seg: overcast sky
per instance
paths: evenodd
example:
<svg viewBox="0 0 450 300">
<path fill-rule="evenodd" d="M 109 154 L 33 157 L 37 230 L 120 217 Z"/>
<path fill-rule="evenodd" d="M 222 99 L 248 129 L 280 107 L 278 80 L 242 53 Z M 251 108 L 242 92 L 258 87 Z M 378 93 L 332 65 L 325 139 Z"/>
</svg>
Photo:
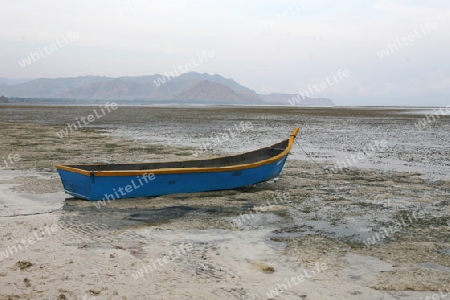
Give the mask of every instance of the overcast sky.
<svg viewBox="0 0 450 300">
<path fill-rule="evenodd" d="M 198 0 L 194 1 L 94 0 L 63 1 L 51 0 L 2 0 L 0 12 L 0 77 L 12 78 L 71 77 L 87 75 L 122 76 L 147 75 L 172 71 L 174 67 L 196 61 L 191 71 L 222 75 L 261 93 L 295 93 L 312 89 L 315 97 L 328 97 L 338 105 L 423 105 L 446 106 L 450 104 L 450 1 L 446 0 L 381 0 L 377 1 L 347 0 L 272 0 L 228 0 L 224 1 Z M 214 51 L 214 56 L 200 62 L 198 57 L 205 51 Z M 339 70 L 348 70 L 347 77 L 336 75 Z M 30 65 L 20 66 L 24 59 L 29 59 Z M 30 51 L 41 56 L 31 59 Z"/>
</svg>

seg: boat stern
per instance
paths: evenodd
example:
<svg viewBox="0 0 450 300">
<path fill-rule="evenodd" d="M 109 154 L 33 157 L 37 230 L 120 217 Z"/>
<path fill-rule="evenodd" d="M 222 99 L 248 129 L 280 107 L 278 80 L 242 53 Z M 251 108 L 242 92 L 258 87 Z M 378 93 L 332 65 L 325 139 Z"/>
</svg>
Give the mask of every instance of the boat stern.
<svg viewBox="0 0 450 300">
<path fill-rule="evenodd" d="M 91 200 L 91 187 L 95 176 L 89 176 L 68 170 L 70 168 L 63 166 L 56 166 L 58 172 L 60 176 L 62 184 L 66 193 L 74 197 L 89 200 Z"/>
</svg>

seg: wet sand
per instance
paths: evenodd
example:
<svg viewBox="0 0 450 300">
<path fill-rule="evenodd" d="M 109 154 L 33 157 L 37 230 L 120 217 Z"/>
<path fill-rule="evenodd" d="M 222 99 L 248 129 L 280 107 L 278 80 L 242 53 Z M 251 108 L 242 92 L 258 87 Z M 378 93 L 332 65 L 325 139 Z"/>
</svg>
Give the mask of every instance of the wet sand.
<svg viewBox="0 0 450 300">
<path fill-rule="evenodd" d="M 450 275 L 449 136 L 450 118 L 443 117 L 419 130 L 413 125 L 424 116 L 409 110 L 387 109 L 200 108 L 122 107 L 63 138 L 56 134 L 77 117 L 89 115 L 95 107 L 33 107 L 4 105 L 0 109 L 0 157 L 19 154 L 21 159 L 0 172 L 0 252 L 7 251 L 8 257 L 0 261 L 0 299 L 271 299 L 420 299 L 450 288 Z M 200 146 L 243 121 L 251 123 L 253 128 L 200 153 L 199 157 L 242 152 L 271 144 L 287 137 L 294 126 L 302 126 L 302 133 L 279 179 L 235 190 L 122 200 L 100 206 L 66 196 L 53 165 L 75 163 L 110 163 L 196 159 L 193 154 Z M 354 163 L 348 168 L 329 170 L 374 140 L 386 140 L 388 146 Z M 36 241 L 19 249 L 17 241 L 31 238 Z M 269 293 L 278 286 L 284 291 L 279 297 Z"/>
</svg>

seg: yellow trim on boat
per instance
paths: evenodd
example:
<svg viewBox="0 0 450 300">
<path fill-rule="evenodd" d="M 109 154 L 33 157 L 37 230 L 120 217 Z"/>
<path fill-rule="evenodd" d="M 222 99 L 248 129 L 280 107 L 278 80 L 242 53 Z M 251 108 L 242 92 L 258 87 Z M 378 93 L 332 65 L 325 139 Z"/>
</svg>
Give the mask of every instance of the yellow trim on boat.
<svg viewBox="0 0 450 300">
<path fill-rule="evenodd" d="M 292 132 L 289 138 L 288 144 L 285 150 L 279 154 L 273 157 L 253 163 L 247 164 L 241 164 L 232 166 L 224 167 L 195 168 L 166 168 L 158 169 L 140 170 L 132 171 L 128 170 L 120 171 L 88 171 L 76 168 L 66 166 L 62 165 L 57 165 L 56 168 L 59 169 L 78 173 L 89 176 L 93 173 L 95 177 L 96 176 L 134 176 L 146 174 L 175 174 L 188 173 L 211 172 L 216 172 L 233 171 L 252 168 L 258 167 L 263 165 L 272 163 L 283 158 L 288 155 L 293 145 L 294 141 L 298 134 L 299 129 L 297 126 Z"/>
</svg>

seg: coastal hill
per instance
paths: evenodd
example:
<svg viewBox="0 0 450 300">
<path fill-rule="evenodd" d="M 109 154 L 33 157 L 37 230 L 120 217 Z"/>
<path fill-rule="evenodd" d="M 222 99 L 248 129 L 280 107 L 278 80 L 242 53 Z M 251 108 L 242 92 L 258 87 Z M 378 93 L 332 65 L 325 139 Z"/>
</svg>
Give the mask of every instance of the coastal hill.
<svg viewBox="0 0 450 300">
<path fill-rule="evenodd" d="M 239 84 L 233 80 L 225 78 L 217 74 L 213 75 L 190 72 L 176 77 L 164 76 L 158 74 L 154 75 L 130 77 L 121 77 L 115 78 L 99 76 L 87 76 L 72 78 L 59 78 L 51 79 L 41 78 L 18 83 L 5 81 L 0 84 L 0 94 L 10 98 L 55 99 L 76 100 L 82 100 L 86 101 L 95 100 L 125 101 L 143 103 L 175 103 L 198 104 L 231 104 L 254 105 L 289 105 L 310 106 L 335 106 L 331 100 L 324 98 L 312 98 L 304 97 L 293 94 L 281 94 L 277 93 L 266 95 L 259 94 L 252 90 Z M 294 97 L 298 97 L 298 101 L 288 101 Z"/>
</svg>

